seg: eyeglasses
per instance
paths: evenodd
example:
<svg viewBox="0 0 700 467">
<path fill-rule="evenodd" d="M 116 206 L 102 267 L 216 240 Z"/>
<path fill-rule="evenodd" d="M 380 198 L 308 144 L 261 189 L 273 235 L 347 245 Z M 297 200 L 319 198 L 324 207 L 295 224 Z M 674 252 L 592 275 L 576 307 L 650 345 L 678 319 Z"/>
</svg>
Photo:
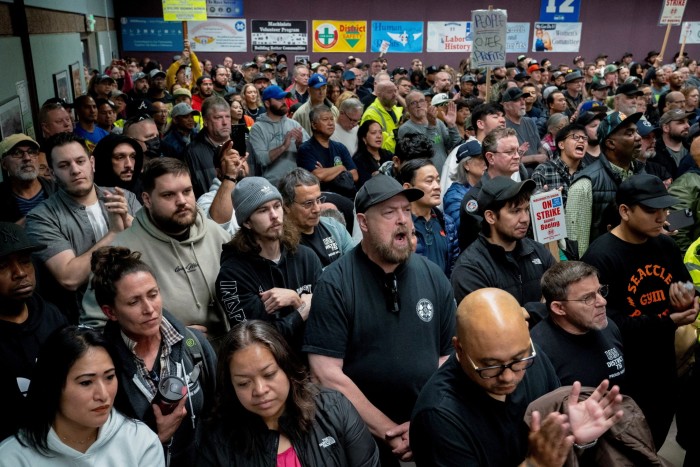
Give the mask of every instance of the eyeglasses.
<svg viewBox="0 0 700 467">
<path fill-rule="evenodd" d="M 587 306 L 593 306 L 596 302 L 597 295 L 604 297 L 606 297 L 608 293 L 609 289 L 608 285 L 601 285 L 599 289 L 595 292 L 590 293 L 582 298 L 580 299 L 561 299 L 556 301 L 570 301 L 583 302 Z"/>
<path fill-rule="evenodd" d="M 357 119 L 354 119 L 349 116 L 346 112 L 342 112 L 342 113 L 353 125 L 357 125 L 361 120 L 361 118 Z"/>
<path fill-rule="evenodd" d="M 507 364 L 490 366 L 479 368 L 465 351 L 466 356 L 476 372 L 477 372 L 482 379 L 489 379 L 500 376 L 506 369 L 510 369 L 513 372 L 519 372 L 533 366 L 536 354 L 531 338 L 530 341 L 530 345 L 531 355 L 522 359 L 515 360 Z"/>
<path fill-rule="evenodd" d="M 305 209 L 310 209 L 315 205 L 320 205 L 324 203 L 326 199 L 326 196 L 321 196 L 313 200 L 309 200 L 302 203 L 295 201 L 293 202 L 303 207 Z"/>
<path fill-rule="evenodd" d="M 572 138 L 574 141 L 581 142 L 586 142 L 590 139 L 585 135 L 577 134 L 571 134 L 566 137 L 566 139 Z"/>
<path fill-rule="evenodd" d="M 497 154 L 503 154 L 513 157 L 520 154 L 519 149 L 518 150 L 517 148 L 510 151 L 492 151 L 492 153 Z"/>
<path fill-rule="evenodd" d="M 3 157 L 10 157 L 16 160 L 21 160 L 25 154 L 33 158 L 38 158 L 40 151 L 35 148 L 30 148 L 25 150 L 18 148 L 9 151 L 5 153 Z"/>
</svg>

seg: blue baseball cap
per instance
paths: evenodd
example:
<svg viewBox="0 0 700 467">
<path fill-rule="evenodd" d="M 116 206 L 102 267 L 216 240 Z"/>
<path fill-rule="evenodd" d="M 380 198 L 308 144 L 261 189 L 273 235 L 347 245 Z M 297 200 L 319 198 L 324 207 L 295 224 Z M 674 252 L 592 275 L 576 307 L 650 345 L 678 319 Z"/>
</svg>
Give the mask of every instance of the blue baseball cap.
<svg viewBox="0 0 700 467">
<path fill-rule="evenodd" d="M 345 71 L 342 76 L 342 79 L 348 81 L 354 80 L 356 77 L 355 73 L 349 70 L 347 71 Z"/>
<path fill-rule="evenodd" d="M 278 100 L 286 98 L 291 97 L 291 93 L 284 91 L 280 87 L 275 85 L 271 85 L 264 89 L 262 96 L 262 100 L 265 101 L 270 99 L 274 99 Z"/>
<path fill-rule="evenodd" d="M 323 75 L 316 73 L 312 75 L 311 76 L 308 81 L 308 86 L 317 89 L 327 85 L 327 79 Z"/>
</svg>

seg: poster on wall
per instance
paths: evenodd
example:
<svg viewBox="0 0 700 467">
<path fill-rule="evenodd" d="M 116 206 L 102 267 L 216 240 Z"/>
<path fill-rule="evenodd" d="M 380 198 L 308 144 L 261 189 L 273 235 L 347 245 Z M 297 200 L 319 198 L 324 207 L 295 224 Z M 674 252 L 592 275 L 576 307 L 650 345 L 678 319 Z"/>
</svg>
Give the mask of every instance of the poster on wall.
<svg viewBox="0 0 700 467">
<path fill-rule="evenodd" d="M 426 52 L 471 52 L 472 43 L 471 22 L 467 21 L 457 22 L 453 21 L 449 22 L 429 21 L 427 28 L 427 39 Z"/>
<path fill-rule="evenodd" d="M 23 133 L 23 124 L 20 100 L 19 96 L 14 96 L 0 104 L 0 140 L 4 139 L 13 134 L 19 133 Z"/>
<path fill-rule="evenodd" d="M 473 10 L 472 15 L 473 35 L 474 33 L 472 52 L 472 66 L 477 67 L 500 67 L 505 66 L 506 52 L 507 10 Z"/>
<path fill-rule="evenodd" d="M 535 23 L 535 29 L 533 37 L 533 41 L 532 52 L 579 52 L 581 39 L 582 23 Z"/>
<path fill-rule="evenodd" d="M 159 18 L 135 17 L 122 17 L 120 20 L 121 26 L 123 47 L 124 51 L 136 52 L 140 51 L 171 52 L 180 52 L 183 48 L 183 33 L 181 23 L 167 22 Z"/>
<path fill-rule="evenodd" d="M 541 0 L 540 18 L 539 19 L 540 22 L 578 22 L 579 20 L 581 0 Z"/>
<path fill-rule="evenodd" d="M 72 84 L 73 100 L 79 96 L 83 94 L 82 87 L 81 74 L 82 68 L 79 62 L 75 62 L 69 66 L 70 79 Z"/>
<path fill-rule="evenodd" d="M 271 50 L 283 52 L 290 51 L 307 51 L 308 47 L 307 21 L 267 20 L 251 20 L 251 48 L 253 52 L 271 51 Z"/>
<path fill-rule="evenodd" d="M 163 18 L 166 21 L 207 21 L 207 0 L 162 0 Z"/>
<path fill-rule="evenodd" d="M 207 18 L 221 17 L 238 18 L 244 17 L 243 8 L 243 0 L 206 0 Z"/>
<path fill-rule="evenodd" d="M 381 53 L 381 46 L 383 41 L 389 42 L 389 50 L 393 53 L 423 53 L 424 25 L 422 21 L 415 22 L 399 21 L 372 21 L 371 30 L 371 52 Z"/>
<path fill-rule="evenodd" d="M 16 82 L 15 86 L 17 94 L 20 100 L 21 109 L 22 113 L 30 113 L 29 94 L 26 80 L 22 80 L 17 82 Z"/>
<path fill-rule="evenodd" d="M 528 52 L 529 37 L 530 31 L 530 22 L 507 22 L 506 43 L 506 53 L 524 53 Z"/>
<path fill-rule="evenodd" d="M 68 76 L 68 72 L 66 70 L 62 70 L 58 72 L 53 74 L 54 96 L 64 100 L 66 102 L 72 102 L 69 89 L 70 89 Z"/>
<path fill-rule="evenodd" d="M 324 53 L 339 52 L 362 53 L 366 52 L 367 46 L 367 21 L 362 21 L 313 20 L 312 26 L 313 42 L 313 52 Z"/>
<path fill-rule="evenodd" d="M 188 28 L 188 35 L 192 50 L 197 53 L 200 52 L 246 52 L 247 48 L 247 33 L 245 20 L 238 19 L 216 19 L 203 22 L 187 22 Z"/>
<path fill-rule="evenodd" d="M 684 22 L 682 25 L 678 43 L 682 45 L 684 37 L 686 44 L 700 44 L 700 20 L 695 22 Z"/>
</svg>

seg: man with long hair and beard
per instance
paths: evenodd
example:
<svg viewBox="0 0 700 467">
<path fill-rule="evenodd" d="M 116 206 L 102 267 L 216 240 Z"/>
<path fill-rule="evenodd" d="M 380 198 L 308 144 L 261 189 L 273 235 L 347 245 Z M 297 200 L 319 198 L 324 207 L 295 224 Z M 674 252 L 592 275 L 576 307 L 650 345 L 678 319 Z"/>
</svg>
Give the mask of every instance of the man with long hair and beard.
<svg viewBox="0 0 700 467">
<path fill-rule="evenodd" d="M 300 235 L 291 222 L 285 222 L 282 197 L 280 193 L 267 179 L 260 177 L 246 177 L 237 184 L 232 194 L 235 214 L 240 228 L 229 243 L 224 245 L 221 257 L 221 269 L 216 280 L 216 295 L 232 328 L 240 322 L 251 319 L 261 319 L 272 323 L 295 351 L 300 352 L 305 323 L 308 317 L 315 285 L 322 271 L 321 262 L 311 249 L 299 244 Z"/>
<path fill-rule="evenodd" d="M 214 299 L 214 282 L 219 271 L 219 258 L 222 245 L 231 239 L 229 234 L 197 208 L 191 178 L 186 164 L 176 159 L 164 157 L 152 160 L 145 164 L 141 178 L 143 186 L 143 208 L 135 216 L 131 227 L 115 237 L 112 245 L 125 247 L 141 253 L 141 259 L 153 269 L 158 279 L 164 307 L 186 325 L 207 334 L 210 339 L 222 336 L 227 329 L 223 316 Z M 93 289 L 89 289 L 83 301 L 83 311 L 80 322 L 95 327 L 105 326 L 106 318 L 96 302 Z"/>
<path fill-rule="evenodd" d="M 356 195 L 355 206 L 362 239 L 360 244 L 326 268 L 316 287 L 302 350 L 308 354 L 311 371 L 322 385 L 342 392 L 355 406 L 377 441 L 383 466 L 399 466 L 399 460 L 410 461 L 412 457 L 408 435 L 410 415 L 421 388 L 451 352 L 450 342 L 455 330 L 455 303 L 451 287 L 442 269 L 422 256 L 413 254 L 411 203 L 423 197 L 423 192 L 415 188 L 404 189 L 394 178 L 379 173 L 366 182 Z"/>
</svg>

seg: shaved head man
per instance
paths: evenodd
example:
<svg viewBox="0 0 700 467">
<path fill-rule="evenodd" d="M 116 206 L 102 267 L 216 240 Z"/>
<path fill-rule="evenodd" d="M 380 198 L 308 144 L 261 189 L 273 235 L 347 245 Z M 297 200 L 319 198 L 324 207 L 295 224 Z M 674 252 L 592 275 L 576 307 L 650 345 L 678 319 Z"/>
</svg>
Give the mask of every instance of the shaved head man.
<svg viewBox="0 0 700 467">
<path fill-rule="evenodd" d="M 534 411 L 529 435 L 522 421 L 529 404 L 560 385 L 548 357 L 531 342 L 525 312 L 511 295 L 499 289 L 483 288 L 469 295 L 459 305 L 457 313 L 457 335 L 452 339 L 455 352 L 424 386 L 414 408 L 410 428 L 411 445 L 417 466 L 454 465 L 562 465 L 574 445 L 579 450 L 592 447 L 597 439 L 622 417 L 622 411 L 617 409 L 622 399 L 617 386 L 608 392 L 608 380 L 603 381 L 585 402 L 579 402 L 581 383 L 575 383 L 568 394 L 567 408 L 568 416 L 558 412 L 550 413 L 545 417 Z M 584 421 L 583 413 L 596 414 Z"/>
</svg>

